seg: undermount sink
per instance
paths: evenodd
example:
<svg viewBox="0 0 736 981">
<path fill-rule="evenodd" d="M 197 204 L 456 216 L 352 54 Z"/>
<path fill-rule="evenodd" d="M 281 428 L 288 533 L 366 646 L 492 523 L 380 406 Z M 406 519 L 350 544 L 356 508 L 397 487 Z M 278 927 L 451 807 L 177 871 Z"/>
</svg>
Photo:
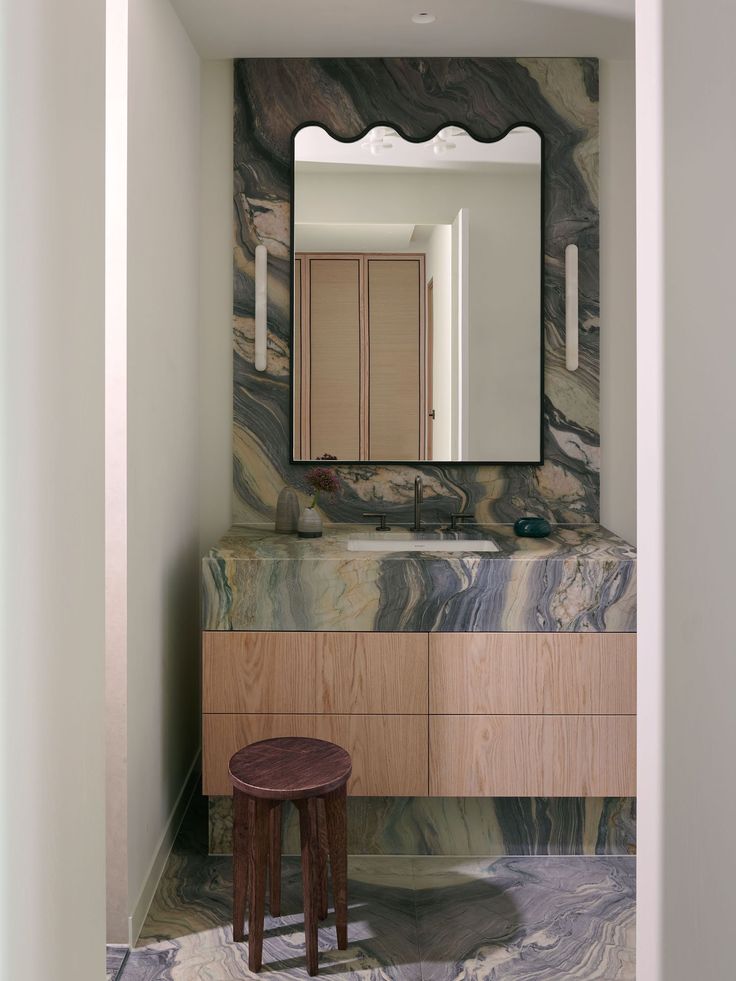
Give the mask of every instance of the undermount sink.
<svg viewBox="0 0 736 981">
<path fill-rule="evenodd" d="M 402 533 L 387 533 L 376 532 L 350 537 L 346 543 L 349 551 L 395 552 L 463 552 L 467 553 L 480 552 L 498 552 L 499 548 L 493 540 L 487 537 L 462 537 L 444 538 L 436 535 L 406 532 Z"/>
</svg>

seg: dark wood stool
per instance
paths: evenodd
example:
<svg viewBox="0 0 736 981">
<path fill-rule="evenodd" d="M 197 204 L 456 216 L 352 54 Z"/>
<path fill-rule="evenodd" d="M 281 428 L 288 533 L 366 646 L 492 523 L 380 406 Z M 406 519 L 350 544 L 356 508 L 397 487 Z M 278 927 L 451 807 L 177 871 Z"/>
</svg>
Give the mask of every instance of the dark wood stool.
<svg viewBox="0 0 736 981">
<path fill-rule="evenodd" d="M 328 854 L 332 875 L 338 949 L 347 949 L 347 838 L 346 785 L 352 769 L 350 754 L 334 743 L 312 738 L 284 737 L 260 741 L 238 751 L 230 760 L 229 773 L 234 792 L 233 858 L 234 866 L 233 906 L 233 940 L 243 941 L 246 910 L 249 905 L 248 955 L 250 971 L 260 971 L 262 957 L 267 864 L 270 883 L 269 895 L 271 916 L 280 916 L 281 832 L 281 801 L 291 800 L 299 811 L 307 966 L 310 976 L 318 972 L 318 920 L 326 917 L 328 909 L 327 880 Z"/>
</svg>

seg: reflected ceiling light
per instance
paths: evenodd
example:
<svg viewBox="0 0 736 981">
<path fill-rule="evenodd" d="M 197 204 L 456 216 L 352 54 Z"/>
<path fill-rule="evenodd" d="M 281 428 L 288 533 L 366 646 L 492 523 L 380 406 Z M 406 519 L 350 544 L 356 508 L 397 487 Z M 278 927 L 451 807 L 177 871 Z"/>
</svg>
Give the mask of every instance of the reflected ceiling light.
<svg viewBox="0 0 736 981">
<path fill-rule="evenodd" d="M 429 24 L 435 22 L 436 18 L 435 15 L 429 12 L 418 12 L 412 16 L 413 23 L 418 24 Z"/>
<path fill-rule="evenodd" d="M 432 148 L 435 155 L 439 156 L 450 150 L 456 149 L 456 144 L 447 138 L 452 135 L 451 129 L 444 129 L 434 137 L 432 141 Z"/>
<path fill-rule="evenodd" d="M 375 127 L 361 143 L 361 148 L 365 149 L 369 149 L 372 155 L 376 156 L 385 150 L 393 148 L 393 144 L 386 141 L 386 137 L 395 135 L 393 131 L 385 127 Z"/>
</svg>

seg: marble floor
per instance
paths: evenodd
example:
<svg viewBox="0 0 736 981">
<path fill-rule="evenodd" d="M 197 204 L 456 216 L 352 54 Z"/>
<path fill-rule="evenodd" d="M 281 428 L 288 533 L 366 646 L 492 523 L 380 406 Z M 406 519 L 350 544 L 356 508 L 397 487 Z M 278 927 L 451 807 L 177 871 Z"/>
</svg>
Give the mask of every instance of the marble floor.
<svg viewBox="0 0 736 981">
<path fill-rule="evenodd" d="M 337 951 L 332 914 L 320 931 L 320 975 L 332 978 L 409 979 L 420 981 L 459 979 L 534 981 L 634 979 L 635 859 L 629 856 L 459 858 L 370 856 L 350 858 L 349 950 Z M 247 945 L 231 943 L 231 858 L 206 855 L 206 809 L 198 797 L 191 807 L 164 874 L 139 940 L 118 976 L 118 981 L 227 981 L 252 977 L 247 968 Z M 263 976 L 305 978 L 300 877 L 298 859 L 284 858 L 282 917 L 266 920 Z"/>
<path fill-rule="evenodd" d="M 121 974 L 122 969 L 128 954 L 128 948 L 116 945 L 108 945 L 106 949 L 106 981 L 116 981 Z"/>
</svg>

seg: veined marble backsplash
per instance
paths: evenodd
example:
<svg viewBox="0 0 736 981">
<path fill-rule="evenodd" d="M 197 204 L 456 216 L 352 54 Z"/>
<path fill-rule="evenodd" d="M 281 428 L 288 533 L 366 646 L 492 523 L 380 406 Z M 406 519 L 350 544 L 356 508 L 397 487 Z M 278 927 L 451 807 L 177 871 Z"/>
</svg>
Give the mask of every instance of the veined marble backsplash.
<svg viewBox="0 0 736 981">
<path fill-rule="evenodd" d="M 348 853 L 353 854 L 466 856 L 635 854 L 636 849 L 636 800 L 632 798 L 450 798 L 424 797 L 348 797 Z M 232 850 L 232 797 L 209 797 L 209 854 L 230 854 Z M 299 854 L 299 829 L 295 809 L 289 804 L 283 808 L 283 847 L 287 854 Z"/>
<path fill-rule="evenodd" d="M 343 487 L 335 499 L 319 503 L 327 522 L 353 522 L 367 509 L 381 508 L 397 522 L 408 518 L 414 476 L 421 471 L 425 482 L 425 514 L 430 521 L 451 511 L 469 510 L 483 523 L 506 523 L 525 513 L 540 513 L 561 524 L 599 521 L 599 423 L 598 63 L 595 59 L 402 58 L 398 59 L 250 59 L 235 61 L 234 198 L 234 523 L 255 524 L 273 521 L 277 495 L 284 484 L 300 487 L 306 465 L 290 463 L 290 248 L 291 136 L 296 127 L 308 121 L 325 125 L 339 137 L 353 138 L 375 121 L 391 121 L 411 137 L 424 139 L 449 120 L 482 137 L 494 137 L 518 121 L 534 123 L 543 133 L 545 152 L 545 269 L 543 298 L 545 327 L 544 464 L 540 466 L 382 466 L 369 463 L 338 467 Z M 566 370 L 564 344 L 564 250 L 572 242 L 580 248 L 580 365 L 576 373 Z M 268 247 L 268 371 L 254 371 L 254 248 L 261 243 Z"/>
</svg>

